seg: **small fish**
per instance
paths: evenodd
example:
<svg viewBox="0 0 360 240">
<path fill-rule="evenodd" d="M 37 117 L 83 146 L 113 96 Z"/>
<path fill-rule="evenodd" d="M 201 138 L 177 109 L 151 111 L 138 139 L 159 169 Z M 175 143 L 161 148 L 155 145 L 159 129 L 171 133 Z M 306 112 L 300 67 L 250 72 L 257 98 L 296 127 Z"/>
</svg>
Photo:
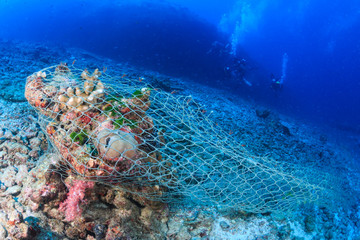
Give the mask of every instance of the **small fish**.
<svg viewBox="0 0 360 240">
<path fill-rule="evenodd" d="M 72 65 L 74 65 L 76 61 L 76 58 L 72 63 Z"/>
<path fill-rule="evenodd" d="M 107 70 L 107 67 L 104 66 L 103 68 L 103 72 L 104 74 Z"/>
<path fill-rule="evenodd" d="M 233 133 L 233 131 L 230 130 L 229 133 L 231 136 Z"/>
<path fill-rule="evenodd" d="M 177 93 L 177 90 L 174 90 L 170 93 L 173 94 Z"/>
<path fill-rule="evenodd" d="M 127 74 L 123 74 L 121 78 L 124 78 L 126 75 Z"/>
</svg>

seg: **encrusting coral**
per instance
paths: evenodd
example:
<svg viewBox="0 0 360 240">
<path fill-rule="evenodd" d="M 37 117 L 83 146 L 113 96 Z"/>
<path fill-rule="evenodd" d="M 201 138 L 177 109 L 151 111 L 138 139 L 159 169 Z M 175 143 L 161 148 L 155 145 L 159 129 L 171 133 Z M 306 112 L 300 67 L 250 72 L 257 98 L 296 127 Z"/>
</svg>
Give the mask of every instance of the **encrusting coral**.
<svg viewBox="0 0 360 240">
<path fill-rule="evenodd" d="M 80 78 L 76 78 L 64 63 L 55 68 L 54 74 L 41 71 L 28 77 L 25 92 L 25 96 L 29 103 L 38 110 L 47 123 L 45 127 L 48 138 L 62 157 L 59 168 L 63 170 L 63 177 L 75 178 L 72 184 L 68 184 L 69 191 L 67 199 L 60 204 L 59 209 L 65 213 L 67 221 L 72 221 L 81 216 L 80 202 L 84 202 L 85 191 L 94 187 L 93 181 L 117 186 L 130 192 L 147 191 L 154 195 L 161 195 L 165 189 L 147 179 L 148 186 L 140 186 L 135 183 L 142 178 L 146 178 L 146 172 L 156 173 L 156 168 L 152 167 L 152 163 L 164 161 L 154 147 L 147 143 L 155 141 L 157 136 L 152 119 L 146 113 L 150 106 L 150 88 L 145 88 L 135 91 L 128 97 L 115 95 L 106 89 L 100 78 L 102 73 L 97 69 L 91 74 L 86 70 L 81 73 Z M 133 198 L 141 202 L 152 203 L 144 198 L 138 196 Z"/>
</svg>

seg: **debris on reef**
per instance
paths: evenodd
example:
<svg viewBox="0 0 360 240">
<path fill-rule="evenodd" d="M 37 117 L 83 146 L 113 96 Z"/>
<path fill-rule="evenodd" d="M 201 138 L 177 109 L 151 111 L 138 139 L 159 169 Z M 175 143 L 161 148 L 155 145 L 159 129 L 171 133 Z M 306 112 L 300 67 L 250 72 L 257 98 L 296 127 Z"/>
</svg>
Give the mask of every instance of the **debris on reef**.
<svg viewBox="0 0 360 240">
<path fill-rule="evenodd" d="M 64 231 L 70 239 L 84 238 L 87 231 L 96 236 L 105 236 L 105 240 L 120 237 L 143 238 L 149 231 L 151 226 L 160 226 L 165 220 L 158 220 L 166 217 L 167 210 L 167 204 L 150 200 L 141 195 L 132 194 L 132 192 L 147 192 L 153 195 L 161 195 L 166 189 L 158 185 L 147 176 L 146 171 L 156 175 L 156 171 L 166 172 L 166 168 L 159 169 L 152 166 L 153 162 L 159 163 L 163 160 L 160 153 L 149 144 L 157 137 L 156 131 L 151 118 L 146 113 L 150 106 L 150 88 L 144 88 L 135 91 L 129 96 L 114 95 L 106 88 L 99 78 L 101 74 L 97 69 L 91 75 L 86 69 L 80 74 L 80 79 L 76 78 L 71 71 L 64 63 L 56 67 L 51 78 L 48 71 L 40 71 L 28 77 L 25 89 L 25 96 L 29 103 L 40 112 L 40 124 L 46 133 L 48 138 L 60 156 L 60 160 L 47 159 L 43 161 L 45 165 L 37 167 L 46 169 L 42 178 L 40 173 L 32 181 L 38 182 L 23 191 L 21 200 L 34 211 L 40 210 L 52 218 L 65 223 Z M 142 186 L 136 182 L 145 181 L 149 184 Z"/>
<path fill-rule="evenodd" d="M 25 89 L 25 96 L 28 101 L 40 114 L 40 124 L 55 149 L 62 157 L 59 168 L 63 170 L 64 178 L 73 176 L 80 178 L 70 185 L 69 199 L 77 181 L 91 181 L 116 187 L 133 194 L 133 198 L 140 202 L 168 201 L 173 202 L 179 199 L 190 199 L 205 205 L 220 204 L 224 207 L 239 208 L 245 211 L 263 213 L 289 211 L 306 202 L 324 202 L 332 198 L 341 197 L 334 188 L 338 184 L 335 180 L 329 187 L 325 181 L 313 181 L 312 175 L 316 174 L 318 179 L 329 177 L 319 171 L 302 169 L 303 175 L 296 170 L 299 166 L 289 163 L 280 163 L 269 158 L 250 155 L 237 142 L 215 125 L 204 115 L 205 111 L 190 98 L 174 97 L 172 93 L 153 91 L 148 87 L 136 88 L 131 80 L 126 86 L 126 80 L 119 81 L 115 87 L 102 81 L 112 79 L 96 69 L 91 73 L 62 64 L 35 73 L 28 77 Z M 67 211 L 66 208 L 70 206 L 76 209 L 83 197 L 78 197 L 74 203 L 65 202 L 61 208 L 68 215 L 67 220 L 79 215 L 81 211 Z M 290 130 L 285 126 L 279 125 L 283 134 L 290 136 Z M 80 196 L 85 196 L 88 187 L 78 188 Z"/>
<path fill-rule="evenodd" d="M 45 127 L 47 136 L 61 155 L 63 160 L 62 167 L 68 169 L 74 174 L 82 177 L 86 180 L 95 180 L 103 182 L 109 181 L 114 184 L 120 181 L 122 187 L 128 186 L 131 191 L 139 191 L 132 187 L 131 179 L 146 177 L 146 171 L 157 171 L 151 167 L 151 163 L 162 161 L 161 155 L 152 147 L 146 143 L 155 141 L 156 135 L 152 120 L 146 113 L 150 106 L 150 89 L 146 88 L 134 91 L 131 96 L 122 96 L 112 95 L 110 91 L 106 91 L 104 85 L 99 78 L 102 73 L 96 69 L 91 75 L 86 69 L 80 75 L 80 79 L 76 79 L 66 64 L 56 66 L 53 77 L 47 78 L 47 72 L 38 72 L 28 77 L 25 92 L 26 100 L 42 114 L 42 118 L 49 118 L 48 122 Z M 148 190 L 160 195 L 163 190 L 157 184 L 152 186 L 147 186 Z"/>
</svg>

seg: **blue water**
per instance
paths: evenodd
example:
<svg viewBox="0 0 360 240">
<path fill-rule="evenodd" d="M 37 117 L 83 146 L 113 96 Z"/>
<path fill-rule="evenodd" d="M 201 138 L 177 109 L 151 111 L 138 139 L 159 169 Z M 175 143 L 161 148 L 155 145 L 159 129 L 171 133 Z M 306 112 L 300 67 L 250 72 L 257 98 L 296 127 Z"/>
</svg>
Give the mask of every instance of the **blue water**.
<svg viewBox="0 0 360 240">
<path fill-rule="evenodd" d="M 311 1 L 262 0 L 244 1 L 204 1 L 177 0 L 167 1 L 83 1 L 8 0 L 0 2 L 0 38 L 32 41 L 49 42 L 69 47 L 79 47 L 101 55 L 174 76 L 180 76 L 220 88 L 224 88 L 293 116 L 359 133 L 360 125 L 360 2 L 355 0 Z M 271 89 L 271 74 L 278 78 L 282 76 L 282 55 L 288 53 L 288 62 L 283 86 L 281 90 Z M 245 59 L 245 75 L 234 74 L 234 59 Z M 230 71 L 224 71 L 225 67 L 230 67 Z M 221 43 L 215 48 L 214 43 Z"/>
</svg>

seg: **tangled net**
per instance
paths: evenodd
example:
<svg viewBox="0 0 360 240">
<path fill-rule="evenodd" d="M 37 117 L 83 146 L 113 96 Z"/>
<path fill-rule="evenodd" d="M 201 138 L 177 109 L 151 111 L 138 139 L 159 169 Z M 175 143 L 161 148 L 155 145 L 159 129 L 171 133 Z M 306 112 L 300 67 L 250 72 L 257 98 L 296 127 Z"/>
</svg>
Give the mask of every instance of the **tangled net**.
<svg viewBox="0 0 360 240">
<path fill-rule="evenodd" d="M 25 95 L 28 101 L 40 113 L 39 122 L 51 143 L 62 158 L 60 167 L 70 174 L 74 174 L 86 180 L 107 184 L 155 201 L 178 202 L 189 199 L 197 203 L 234 208 L 249 212 L 290 211 L 304 203 L 333 199 L 333 192 L 330 187 L 331 183 L 327 177 L 294 165 L 274 161 L 270 159 L 251 156 L 245 149 L 203 114 L 201 107 L 189 97 L 177 97 L 172 94 L 145 86 L 144 82 L 120 77 L 116 79 L 96 70 L 91 74 L 86 70 L 80 70 L 63 64 L 44 69 L 28 77 L 26 86 Z"/>
</svg>

